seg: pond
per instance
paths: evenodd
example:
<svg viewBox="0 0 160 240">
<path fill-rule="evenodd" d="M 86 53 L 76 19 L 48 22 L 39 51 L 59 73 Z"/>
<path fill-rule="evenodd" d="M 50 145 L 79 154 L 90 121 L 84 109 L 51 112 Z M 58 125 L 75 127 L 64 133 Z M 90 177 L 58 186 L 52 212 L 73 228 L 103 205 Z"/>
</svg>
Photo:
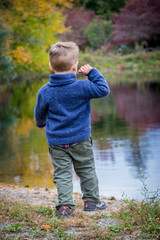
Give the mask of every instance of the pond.
<svg viewBox="0 0 160 240">
<path fill-rule="evenodd" d="M 113 196 L 119 199 L 125 195 L 129 198 L 141 199 L 142 195 L 141 193 L 143 185 L 140 179 L 143 174 L 146 178 L 147 187 L 149 191 L 155 191 L 160 185 L 160 89 L 160 85 L 156 82 L 148 82 L 144 84 L 120 84 L 117 86 L 111 86 L 111 94 L 107 97 L 100 99 L 92 100 L 92 127 L 93 147 L 95 158 L 96 169 L 99 181 L 100 194 L 106 196 Z M 24 83 L 14 89 L 12 93 L 1 93 L 0 102 L 0 183 L 37 187 L 42 187 L 51 188 L 55 187 L 52 181 L 53 168 L 48 150 L 48 146 L 46 141 L 45 132 L 39 129 L 35 126 L 33 112 L 36 100 L 36 96 L 38 89 L 47 81 L 46 79 L 30 83 Z M 73 173 L 74 192 L 80 192 L 79 178 Z"/>
</svg>

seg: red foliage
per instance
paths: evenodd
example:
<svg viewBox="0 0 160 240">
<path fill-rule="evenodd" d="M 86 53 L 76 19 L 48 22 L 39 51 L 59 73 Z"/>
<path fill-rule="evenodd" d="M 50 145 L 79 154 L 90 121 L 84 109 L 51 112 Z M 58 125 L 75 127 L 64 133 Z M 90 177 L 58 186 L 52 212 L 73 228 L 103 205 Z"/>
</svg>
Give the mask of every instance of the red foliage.
<svg viewBox="0 0 160 240">
<path fill-rule="evenodd" d="M 120 10 L 120 15 L 116 14 L 114 15 L 113 34 L 113 39 L 114 43 L 118 44 L 125 43 L 134 42 L 142 40 L 146 40 L 150 38 L 152 35 L 156 35 L 160 34 L 160 1 L 158 0 L 133 0 L 128 2 L 127 2 L 125 7 Z"/>
<path fill-rule="evenodd" d="M 84 33 L 84 31 L 86 28 L 91 22 L 94 17 L 95 16 L 93 11 L 89 11 L 85 10 L 82 8 L 75 8 L 72 10 L 67 10 L 63 13 L 66 15 L 66 21 L 65 26 L 67 27 L 71 27 L 71 32 L 69 33 L 62 34 L 61 37 L 63 41 L 73 41 L 77 43 L 80 46 L 86 45 L 88 42 L 86 37 Z"/>
<path fill-rule="evenodd" d="M 156 94 L 149 89 L 143 92 L 134 88 L 129 87 L 127 86 L 123 86 L 125 87 L 117 88 L 113 88 L 112 90 L 114 93 L 116 97 L 116 103 L 118 114 L 118 118 L 121 119 L 125 119 L 125 120 L 130 126 L 135 127 L 141 129 L 142 127 L 146 129 L 151 126 L 155 126 L 160 124 L 160 95 Z"/>
</svg>

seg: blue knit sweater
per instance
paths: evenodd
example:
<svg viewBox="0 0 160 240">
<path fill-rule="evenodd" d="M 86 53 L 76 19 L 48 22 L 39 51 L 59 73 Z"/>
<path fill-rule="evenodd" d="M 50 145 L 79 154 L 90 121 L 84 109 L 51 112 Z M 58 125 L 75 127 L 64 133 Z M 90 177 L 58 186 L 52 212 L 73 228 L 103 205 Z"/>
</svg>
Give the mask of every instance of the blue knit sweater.
<svg viewBox="0 0 160 240">
<path fill-rule="evenodd" d="M 46 133 L 47 141 L 49 145 L 57 145 L 75 143 L 85 140 L 91 136 L 90 116 L 91 110 L 91 105 L 90 100 L 93 98 L 100 98 L 108 95 L 110 91 L 108 85 L 103 77 L 97 69 L 93 68 L 88 75 L 89 82 L 88 80 L 77 80 L 76 75 L 72 73 L 64 74 L 58 74 L 50 75 L 50 81 L 39 90 L 37 97 L 37 101 L 34 112 L 36 124 L 38 128 L 46 127 Z"/>
</svg>

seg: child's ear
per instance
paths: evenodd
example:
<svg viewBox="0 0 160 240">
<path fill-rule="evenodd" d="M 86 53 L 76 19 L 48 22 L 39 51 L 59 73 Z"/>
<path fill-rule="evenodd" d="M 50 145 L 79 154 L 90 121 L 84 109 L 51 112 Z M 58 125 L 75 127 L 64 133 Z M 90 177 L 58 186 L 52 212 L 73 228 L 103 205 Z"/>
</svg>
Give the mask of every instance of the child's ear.
<svg viewBox="0 0 160 240">
<path fill-rule="evenodd" d="M 52 67 L 50 62 L 49 61 L 49 66 L 51 70 L 51 71 L 55 71 Z"/>
<path fill-rule="evenodd" d="M 72 69 L 75 71 L 77 71 L 78 64 L 78 60 L 73 66 Z"/>
</svg>

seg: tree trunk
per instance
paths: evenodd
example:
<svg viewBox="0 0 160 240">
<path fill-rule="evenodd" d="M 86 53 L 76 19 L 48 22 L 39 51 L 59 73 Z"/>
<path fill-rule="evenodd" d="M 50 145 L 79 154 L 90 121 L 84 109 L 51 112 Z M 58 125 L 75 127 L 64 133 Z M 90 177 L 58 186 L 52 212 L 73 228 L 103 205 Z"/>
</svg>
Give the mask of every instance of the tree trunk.
<svg viewBox="0 0 160 240">
<path fill-rule="evenodd" d="M 134 41 L 134 42 L 136 53 L 139 49 L 139 41 Z"/>
</svg>

